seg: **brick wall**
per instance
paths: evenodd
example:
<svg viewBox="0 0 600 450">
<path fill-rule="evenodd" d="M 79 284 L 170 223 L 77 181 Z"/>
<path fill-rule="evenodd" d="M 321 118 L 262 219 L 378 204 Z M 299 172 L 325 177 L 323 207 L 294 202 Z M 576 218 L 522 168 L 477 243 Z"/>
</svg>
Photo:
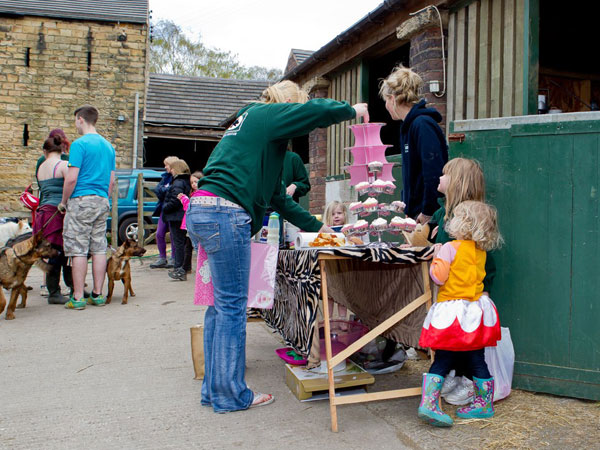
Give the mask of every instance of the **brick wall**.
<svg viewBox="0 0 600 450">
<path fill-rule="evenodd" d="M 115 146 L 117 153 L 117 167 L 131 167 L 133 154 L 135 93 L 139 92 L 140 126 L 138 136 L 138 156 L 142 155 L 141 120 L 145 97 L 147 40 L 147 26 L 138 24 L 119 24 L 61 20 L 32 17 L 16 18 L 0 17 L 0 142 L 0 211 L 21 210 L 17 195 L 32 181 L 36 161 L 42 153 L 41 146 L 52 128 L 63 128 L 71 142 L 77 137 L 74 125 L 73 110 L 85 103 L 94 104 L 101 113 L 96 129 Z M 27 125 L 29 138 L 27 147 L 23 143 L 24 125 Z M 29 48 L 29 67 L 25 66 L 27 50 Z M 88 71 L 88 52 L 91 52 L 91 64 Z M 124 123 L 117 120 L 120 115 L 125 117 Z M 126 41 L 118 40 L 125 33 Z"/>
<path fill-rule="evenodd" d="M 445 131 L 446 117 L 446 103 L 447 95 L 439 98 L 429 92 L 429 86 L 428 81 L 437 80 L 440 82 L 440 90 L 444 89 L 443 76 L 443 66 L 441 54 L 442 47 L 439 27 L 425 29 L 423 32 L 412 37 L 410 43 L 410 67 L 422 77 L 425 83 L 424 89 L 425 95 L 428 105 L 433 107 L 439 111 L 443 118 L 440 124 L 441 128 Z M 447 36 L 445 36 L 445 46 L 447 52 Z"/>
<path fill-rule="evenodd" d="M 324 210 L 326 197 L 326 192 L 325 179 L 327 175 L 327 128 L 317 128 L 309 134 L 309 153 L 310 171 L 309 175 L 311 185 L 309 211 L 313 214 L 322 214 Z M 311 98 L 326 98 L 328 94 L 328 87 L 313 89 L 311 93 Z"/>
</svg>

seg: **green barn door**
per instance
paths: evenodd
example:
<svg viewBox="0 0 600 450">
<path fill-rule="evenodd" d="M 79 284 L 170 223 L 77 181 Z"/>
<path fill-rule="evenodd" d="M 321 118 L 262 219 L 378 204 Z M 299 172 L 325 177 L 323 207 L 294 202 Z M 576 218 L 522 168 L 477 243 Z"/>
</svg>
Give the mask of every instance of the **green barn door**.
<svg viewBox="0 0 600 450">
<path fill-rule="evenodd" d="M 510 328 L 516 356 L 513 386 L 523 389 L 600 400 L 600 247 L 599 243 L 600 129 L 596 120 L 568 122 L 514 124 L 507 128 L 477 129 L 477 121 L 472 121 L 474 129 L 465 132 L 466 141 L 451 143 L 451 157 L 462 156 L 478 159 L 482 164 L 485 175 L 488 201 L 498 207 L 500 227 L 507 244 L 495 254 L 498 269 L 491 295 L 498 308 L 502 325 Z"/>
<path fill-rule="evenodd" d="M 571 365 L 578 368 L 598 371 L 600 367 L 600 264 L 599 226 L 600 222 L 599 208 L 600 164 L 599 158 L 600 145 L 600 135 L 590 133 L 573 135 L 573 155 L 574 159 L 573 170 L 574 189 L 573 227 L 572 305 L 571 324 Z M 581 382 L 589 382 L 589 378 L 583 372 Z"/>
</svg>

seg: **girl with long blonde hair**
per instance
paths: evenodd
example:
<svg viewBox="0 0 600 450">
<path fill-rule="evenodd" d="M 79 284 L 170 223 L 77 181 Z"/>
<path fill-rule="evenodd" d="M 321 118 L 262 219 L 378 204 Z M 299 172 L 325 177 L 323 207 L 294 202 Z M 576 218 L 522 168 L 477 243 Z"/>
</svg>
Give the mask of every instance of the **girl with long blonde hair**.
<svg viewBox="0 0 600 450">
<path fill-rule="evenodd" d="M 444 166 L 442 175 L 439 179 L 438 191 L 444 194 L 444 198 L 439 199 L 440 207 L 431 218 L 430 226 L 438 226 L 434 229 L 435 243 L 439 247 L 452 240 L 445 226 L 451 222 L 456 206 L 465 201 L 485 201 L 485 179 L 480 165 L 476 160 L 464 158 L 453 158 Z M 463 366 L 452 367 L 456 370 L 454 376 L 446 377 L 441 395 L 448 403 L 461 406 L 469 403 L 473 395 L 473 384 L 471 380 L 471 374 L 466 371 Z M 484 292 L 489 295 L 496 272 L 495 262 L 492 254 L 488 254 L 485 265 Z"/>
</svg>

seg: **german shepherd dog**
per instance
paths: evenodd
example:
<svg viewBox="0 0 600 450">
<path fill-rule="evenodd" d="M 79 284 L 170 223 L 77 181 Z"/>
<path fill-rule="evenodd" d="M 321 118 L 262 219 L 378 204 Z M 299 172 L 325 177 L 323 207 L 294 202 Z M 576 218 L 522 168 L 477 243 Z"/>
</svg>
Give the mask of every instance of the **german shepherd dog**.
<svg viewBox="0 0 600 450">
<path fill-rule="evenodd" d="M 47 271 L 51 267 L 40 258 L 49 258 L 57 256 L 57 252 L 45 238 L 43 238 L 42 233 L 39 232 L 30 238 L 15 244 L 11 247 L 3 247 L 0 251 L 0 283 L 3 289 L 11 289 L 10 301 L 5 316 L 6 320 L 11 320 L 15 318 L 14 313 L 17 301 L 19 295 L 21 295 L 21 302 L 18 308 L 25 308 L 27 297 L 27 289 L 25 283 L 29 270 L 34 263 L 38 264 L 42 270 Z M 7 302 L 3 291 L 0 287 L 0 314 L 4 309 Z"/>
<path fill-rule="evenodd" d="M 129 260 L 131 257 L 144 255 L 147 249 L 140 247 L 136 241 L 128 238 L 109 259 L 107 264 L 108 292 L 106 300 L 107 305 L 111 302 L 113 293 L 115 280 L 121 280 L 124 286 L 124 291 L 122 299 L 122 304 L 127 304 L 129 293 L 133 297 L 135 294 L 131 285 L 131 272 Z"/>
</svg>

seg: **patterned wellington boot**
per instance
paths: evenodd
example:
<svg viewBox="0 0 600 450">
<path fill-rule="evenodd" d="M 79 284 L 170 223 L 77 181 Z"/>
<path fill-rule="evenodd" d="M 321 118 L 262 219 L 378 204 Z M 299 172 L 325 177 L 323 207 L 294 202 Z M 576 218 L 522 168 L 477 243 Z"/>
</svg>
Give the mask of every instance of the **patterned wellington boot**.
<svg viewBox="0 0 600 450">
<path fill-rule="evenodd" d="M 494 392 L 494 378 L 484 379 L 473 377 L 474 391 L 474 398 L 470 406 L 457 409 L 457 415 L 462 418 L 490 418 L 494 416 L 493 396 Z"/>
<path fill-rule="evenodd" d="M 444 377 L 435 374 L 425 373 L 423 377 L 422 397 L 420 405 L 418 409 L 418 417 L 423 420 L 434 426 L 443 427 L 449 427 L 453 425 L 453 419 L 442 411 L 440 405 L 440 394 L 444 380 Z"/>
</svg>

